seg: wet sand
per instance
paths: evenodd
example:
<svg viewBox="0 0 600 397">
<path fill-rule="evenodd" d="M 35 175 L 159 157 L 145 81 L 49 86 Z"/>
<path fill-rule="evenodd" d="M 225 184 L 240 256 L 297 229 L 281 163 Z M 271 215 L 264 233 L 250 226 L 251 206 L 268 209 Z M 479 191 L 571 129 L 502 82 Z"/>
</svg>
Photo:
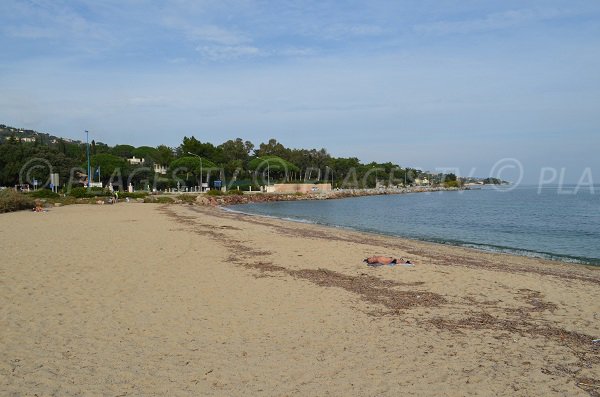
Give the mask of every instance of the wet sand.
<svg viewBox="0 0 600 397">
<path fill-rule="evenodd" d="M 598 396 L 600 392 L 600 344 L 591 341 L 600 337 L 600 269 L 440 245 L 231 213 L 210 207 L 122 203 L 112 206 L 72 205 L 43 213 L 21 212 L 0 215 L 1 262 L 0 267 L 0 358 L 0 395 L 219 395 L 272 395 L 559 396 Z M 412 260 L 414 266 L 368 268 L 361 259 L 378 253 Z"/>
</svg>

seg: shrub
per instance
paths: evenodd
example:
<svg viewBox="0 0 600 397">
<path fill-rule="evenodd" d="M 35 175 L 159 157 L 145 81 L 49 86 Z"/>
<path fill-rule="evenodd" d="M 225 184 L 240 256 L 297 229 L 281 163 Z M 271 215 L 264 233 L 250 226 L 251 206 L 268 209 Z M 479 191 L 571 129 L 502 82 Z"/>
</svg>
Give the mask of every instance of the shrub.
<svg viewBox="0 0 600 397">
<path fill-rule="evenodd" d="M 60 203 L 63 205 L 68 205 L 75 204 L 77 203 L 76 198 L 69 196 L 65 196 L 67 197 L 62 197 L 55 201 Z"/>
<path fill-rule="evenodd" d="M 206 195 L 211 196 L 222 196 L 223 194 L 223 192 L 219 190 L 209 190 L 206 194 Z"/>
<path fill-rule="evenodd" d="M 50 198 L 55 199 L 60 197 L 60 195 L 48 189 L 39 189 L 35 191 L 30 193 L 29 192 L 29 196 L 35 198 Z"/>
<path fill-rule="evenodd" d="M 453 180 L 445 182 L 445 186 L 448 188 L 456 188 L 460 187 L 460 183 L 459 182 L 455 180 Z"/>
<path fill-rule="evenodd" d="M 90 198 L 104 196 L 111 196 L 112 194 L 108 189 L 96 188 L 77 187 L 71 189 L 68 194 L 73 197 L 78 198 Z"/>
<path fill-rule="evenodd" d="M 147 197 L 149 193 L 144 191 L 139 191 L 141 192 L 119 192 L 119 198 L 127 198 L 134 199 L 143 198 Z"/>
<path fill-rule="evenodd" d="M 243 191 L 241 190 L 230 190 L 225 194 L 230 195 L 244 195 Z"/>
<path fill-rule="evenodd" d="M 68 194 L 73 197 L 79 198 L 86 197 L 87 193 L 87 189 L 82 187 L 77 187 L 71 189 Z"/>
<path fill-rule="evenodd" d="M 146 196 L 144 199 L 144 203 L 159 203 L 166 204 L 173 203 L 174 201 L 171 197 L 165 196 Z"/>
<path fill-rule="evenodd" d="M 189 194 L 181 194 L 177 196 L 177 200 L 178 199 L 186 203 L 194 203 L 196 199 L 197 195 Z"/>
<path fill-rule="evenodd" d="M 35 208 L 35 203 L 33 199 L 24 194 L 15 191 L 11 189 L 0 190 L 0 213 L 7 212 L 29 209 Z"/>
</svg>

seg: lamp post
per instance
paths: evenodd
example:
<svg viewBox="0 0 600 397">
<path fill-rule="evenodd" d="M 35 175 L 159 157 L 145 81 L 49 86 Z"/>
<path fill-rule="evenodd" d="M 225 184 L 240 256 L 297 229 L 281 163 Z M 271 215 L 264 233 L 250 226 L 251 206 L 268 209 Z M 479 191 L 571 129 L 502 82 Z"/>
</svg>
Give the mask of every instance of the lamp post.
<svg viewBox="0 0 600 397">
<path fill-rule="evenodd" d="M 203 175 L 202 163 L 202 159 L 199 155 L 192 153 L 188 151 L 187 154 L 189 154 L 199 158 L 200 160 L 200 169 L 201 173 L 200 178 L 201 176 L 200 183 L 200 191 L 203 192 L 203 178 L 202 173 Z"/>
<path fill-rule="evenodd" d="M 86 142 L 87 162 L 87 186 L 89 189 L 90 185 L 90 180 L 91 174 L 90 161 L 89 142 L 89 134 L 88 130 L 85 130 L 86 136 Z"/>
<path fill-rule="evenodd" d="M 265 158 L 257 157 L 257 159 L 263 160 L 267 162 L 267 169 L 268 177 L 268 181 L 267 185 L 270 186 L 270 166 L 269 159 Z"/>
</svg>

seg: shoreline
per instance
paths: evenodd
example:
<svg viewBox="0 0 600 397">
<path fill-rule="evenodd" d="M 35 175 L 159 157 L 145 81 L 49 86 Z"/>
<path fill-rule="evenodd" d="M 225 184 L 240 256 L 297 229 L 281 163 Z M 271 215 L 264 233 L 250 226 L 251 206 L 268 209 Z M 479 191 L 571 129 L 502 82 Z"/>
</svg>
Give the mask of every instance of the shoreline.
<svg viewBox="0 0 600 397">
<path fill-rule="evenodd" d="M 448 395 L 594 396 L 600 383 L 600 345 L 596 344 L 600 294 L 600 272 L 578 265 L 498 254 L 328 227 L 232 213 L 211 206 L 143 204 L 131 202 L 111 206 L 87 205 L 58 207 L 46 213 L 18 212 L 3 214 L 0 229 L 7 260 L 0 263 L 3 287 L 0 291 L 3 325 L 0 371 L 4 377 L 0 389 L 5 394 L 36 394 L 229 395 L 437 395 L 441 389 Z M 415 265 L 369 268 L 361 260 L 376 253 L 410 259 Z"/>
<path fill-rule="evenodd" d="M 358 242 L 362 236 L 379 240 L 390 241 L 397 241 L 397 246 L 404 245 L 419 247 L 422 251 L 441 250 L 454 251 L 455 257 L 467 257 L 475 255 L 483 259 L 490 258 L 487 260 L 510 259 L 510 264 L 517 264 L 520 260 L 524 260 L 523 266 L 536 265 L 549 265 L 550 269 L 563 267 L 576 269 L 581 268 L 593 271 L 599 271 L 598 276 L 600 275 L 600 266 L 595 264 L 570 262 L 534 256 L 520 255 L 516 253 L 486 250 L 467 246 L 412 238 L 408 237 L 335 225 L 330 225 L 308 221 L 304 221 L 267 215 L 237 211 L 223 207 L 210 207 L 226 213 L 235 216 L 263 219 L 268 222 L 305 226 L 312 227 L 334 234 L 340 232 L 352 235 Z M 542 269 L 532 269 L 533 272 L 550 275 L 557 274 L 550 271 L 546 272 Z M 523 268 L 519 269 L 523 272 L 528 272 Z M 462 266 L 459 262 L 455 266 Z M 462 255 L 456 255 L 457 251 Z M 600 285 L 600 276 L 598 281 Z"/>
<path fill-rule="evenodd" d="M 388 195 L 442 192 L 458 192 L 468 190 L 481 190 L 466 188 L 442 188 L 414 187 L 407 189 L 382 189 L 353 189 L 342 191 L 335 191 L 328 193 L 304 193 L 300 194 L 284 193 L 270 193 L 254 192 L 250 194 L 211 195 L 195 193 L 177 193 L 173 199 L 173 194 L 149 195 L 145 198 L 132 199 L 138 202 L 154 204 L 165 204 L 182 205 L 191 204 L 216 207 L 224 209 L 230 206 L 287 201 L 301 201 L 340 200 L 354 198 Z M 316 224 L 332 227 L 407 239 L 431 243 L 471 249 L 481 252 L 502 253 L 527 258 L 531 258 L 600 268 L 600 258 L 591 258 L 527 249 L 465 241 L 419 238 L 356 228 L 349 226 L 317 223 L 307 219 L 282 218 L 272 215 L 260 214 L 238 211 L 248 215 L 270 217 L 287 221 Z M 34 199 L 47 208 L 55 208 L 65 205 L 73 205 L 106 204 L 98 202 L 101 197 L 82 199 L 74 199 L 70 202 L 66 202 L 44 199 Z M 164 197 L 170 199 L 166 203 L 159 200 Z"/>
<path fill-rule="evenodd" d="M 451 192 L 456 192 L 470 190 L 480 190 L 467 187 L 461 188 L 429 187 L 412 187 L 410 188 L 389 188 L 367 189 L 354 189 L 334 190 L 327 192 L 303 193 L 275 193 L 253 192 L 245 192 L 242 194 L 230 194 L 210 196 L 205 193 L 199 194 L 197 202 L 203 205 L 222 206 L 255 203 L 259 203 L 283 201 L 301 201 L 334 200 L 373 196 L 411 194 L 416 193 Z M 197 194 L 195 193 L 184 193 L 187 194 Z"/>
<path fill-rule="evenodd" d="M 503 254 L 526 258 L 532 258 L 551 262 L 555 262 L 580 266 L 586 266 L 600 270 L 600 259 L 583 257 L 576 257 L 547 252 L 533 251 L 519 248 L 495 246 L 487 244 L 446 240 L 421 239 L 402 235 L 357 228 L 349 226 L 329 224 L 315 222 L 309 219 L 300 219 L 281 217 L 271 215 L 240 211 L 236 209 L 231 209 L 229 205 L 244 205 L 253 203 L 245 203 L 241 204 L 232 204 L 216 205 L 216 207 L 223 211 L 243 214 L 249 216 L 254 216 L 281 220 L 287 222 L 295 222 L 303 224 L 310 224 L 333 228 L 353 231 L 357 232 L 403 239 L 446 246 L 458 247 L 475 251 L 496 254 Z M 338 199 L 352 198 L 351 196 Z"/>
</svg>

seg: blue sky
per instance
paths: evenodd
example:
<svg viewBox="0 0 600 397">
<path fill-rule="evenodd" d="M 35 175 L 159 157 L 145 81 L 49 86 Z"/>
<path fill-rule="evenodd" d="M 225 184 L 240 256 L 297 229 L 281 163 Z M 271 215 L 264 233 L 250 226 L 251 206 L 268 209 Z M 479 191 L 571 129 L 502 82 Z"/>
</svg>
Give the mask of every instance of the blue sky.
<svg viewBox="0 0 600 397">
<path fill-rule="evenodd" d="M 460 173 L 486 176 L 497 161 L 510 156 L 524 164 L 526 182 L 537 182 L 541 167 L 566 167 L 567 180 L 575 183 L 588 167 L 600 181 L 600 2 L 594 1 L 311 1 L 43 1 L 4 1 L 0 2 L 0 123 L 82 139 L 85 128 L 101 142 L 177 146 L 186 134 L 217 144 L 239 136 L 257 144 L 273 137 L 289 147 L 326 148 L 335 156 L 357 156 L 364 161 L 389 161 L 425 169 L 458 168 Z"/>
</svg>

